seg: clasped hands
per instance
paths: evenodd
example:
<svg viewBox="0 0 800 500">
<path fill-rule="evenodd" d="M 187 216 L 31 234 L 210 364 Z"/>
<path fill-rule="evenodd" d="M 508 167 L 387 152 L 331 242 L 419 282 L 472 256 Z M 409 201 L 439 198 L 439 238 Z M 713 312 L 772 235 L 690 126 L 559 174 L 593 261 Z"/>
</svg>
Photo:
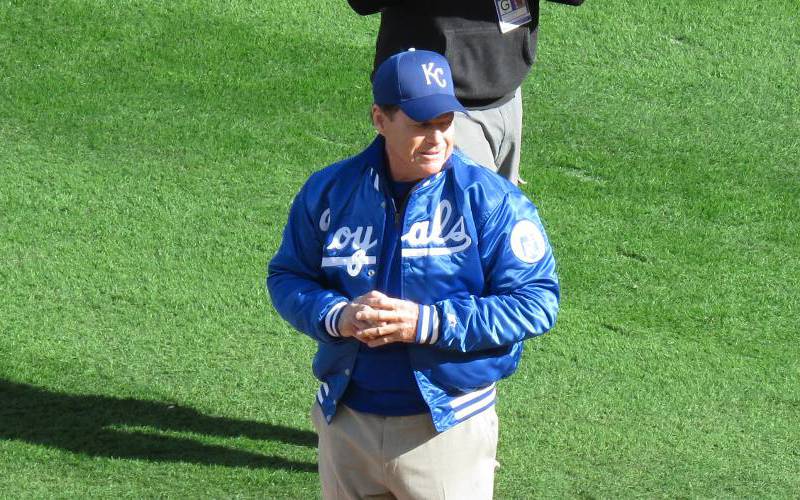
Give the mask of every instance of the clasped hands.
<svg viewBox="0 0 800 500">
<path fill-rule="evenodd" d="M 418 304 L 410 301 L 392 298 L 378 291 L 372 291 L 354 299 L 345 306 L 339 318 L 338 328 L 342 337 L 353 337 L 371 347 L 375 347 L 396 342 L 415 343 L 419 309 Z"/>
</svg>

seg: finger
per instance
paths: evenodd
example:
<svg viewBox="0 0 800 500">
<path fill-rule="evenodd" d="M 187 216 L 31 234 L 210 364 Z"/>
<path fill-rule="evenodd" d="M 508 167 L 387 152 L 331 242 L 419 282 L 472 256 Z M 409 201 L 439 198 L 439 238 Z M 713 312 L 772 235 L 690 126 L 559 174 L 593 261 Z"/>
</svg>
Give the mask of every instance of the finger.
<svg viewBox="0 0 800 500">
<path fill-rule="evenodd" d="M 379 299 L 378 298 L 363 296 L 356 299 L 358 304 L 361 305 L 369 307 L 373 307 L 375 303 L 377 303 Z"/>
<path fill-rule="evenodd" d="M 352 323 L 354 327 L 354 330 L 359 331 L 371 328 L 380 325 L 375 325 L 371 323 L 362 321 L 357 321 L 357 320 Z"/>
<path fill-rule="evenodd" d="M 377 290 L 373 290 L 356 298 L 354 302 L 362 303 L 362 304 L 372 300 L 377 300 L 387 296 Z"/>
<path fill-rule="evenodd" d="M 368 306 L 372 308 L 393 309 L 391 301 L 396 300 L 386 296 L 372 296 L 370 297 L 365 297 L 361 303 Z"/>
<path fill-rule="evenodd" d="M 402 332 L 395 332 L 394 334 L 382 336 L 372 340 L 368 341 L 367 344 L 370 347 L 377 347 L 393 343 L 400 342 L 404 342 L 404 337 Z"/>
<path fill-rule="evenodd" d="M 359 307 L 363 305 L 367 304 L 368 301 L 373 300 L 376 298 L 370 296 L 370 294 L 364 294 L 353 299 L 351 302 L 354 306 Z"/>
<path fill-rule="evenodd" d="M 359 322 L 360 326 L 356 329 L 361 330 L 366 330 L 371 328 L 382 327 L 386 326 L 387 325 L 391 323 L 381 321 L 378 321 L 374 322 Z"/>
<path fill-rule="evenodd" d="M 397 298 L 384 295 L 375 299 L 378 299 L 374 301 L 376 305 L 379 305 L 385 307 L 398 308 L 403 306 L 407 301 Z"/>
<path fill-rule="evenodd" d="M 355 318 L 360 321 L 365 321 L 377 324 L 378 323 L 389 323 L 403 321 L 405 318 L 403 314 L 397 311 L 379 310 L 371 309 L 373 310 L 365 310 L 357 312 Z"/>
<path fill-rule="evenodd" d="M 369 304 L 371 308 L 381 310 L 388 310 L 409 312 L 418 310 L 418 305 L 414 303 L 405 300 L 388 297 L 384 297 L 379 300 L 373 301 Z"/>
<path fill-rule="evenodd" d="M 356 334 L 352 337 L 364 344 L 368 346 L 369 346 L 370 339 L 365 338 L 360 336 Z"/>
<path fill-rule="evenodd" d="M 391 323 L 383 326 L 379 326 L 365 329 L 357 331 L 355 335 L 368 339 L 372 339 L 395 333 L 403 328 L 403 325 L 398 323 Z"/>
</svg>

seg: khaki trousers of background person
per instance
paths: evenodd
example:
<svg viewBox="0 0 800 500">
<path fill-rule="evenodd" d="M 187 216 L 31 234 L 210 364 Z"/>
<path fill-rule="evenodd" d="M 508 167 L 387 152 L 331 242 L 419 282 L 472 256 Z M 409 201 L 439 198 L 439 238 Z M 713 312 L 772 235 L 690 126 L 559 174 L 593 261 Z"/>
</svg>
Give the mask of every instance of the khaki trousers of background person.
<svg viewBox="0 0 800 500">
<path fill-rule="evenodd" d="M 358 412 L 340 404 L 330 425 L 326 423 L 318 404 L 314 403 L 312 418 L 319 437 L 319 470 L 323 499 L 492 499 L 498 435 L 497 415 L 493 407 L 441 433 L 437 433 L 428 414 L 399 417 L 387 417 Z"/>
<path fill-rule="evenodd" d="M 454 119 L 455 135 L 455 145 L 478 164 L 491 169 L 516 185 L 521 181 L 519 171 L 522 135 L 522 118 L 523 112 L 521 91 L 519 87 L 510 101 L 498 107 L 479 110 L 468 110 L 469 116 L 457 112 Z"/>
</svg>

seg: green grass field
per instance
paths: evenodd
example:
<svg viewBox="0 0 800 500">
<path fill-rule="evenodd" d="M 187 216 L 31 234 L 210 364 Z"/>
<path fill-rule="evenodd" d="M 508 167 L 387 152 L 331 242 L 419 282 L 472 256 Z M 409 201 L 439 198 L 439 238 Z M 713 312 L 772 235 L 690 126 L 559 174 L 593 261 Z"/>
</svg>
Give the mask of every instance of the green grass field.
<svg viewBox="0 0 800 500">
<path fill-rule="evenodd" d="M 233 497 L 312 498 L 318 495 L 313 432 L 307 415 L 316 389 L 309 367 L 315 346 L 279 320 L 263 288 L 266 263 L 276 249 L 291 199 L 309 173 L 359 150 L 371 140 L 369 76 L 377 18 L 358 18 L 343 1 L 290 1 L 0 0 L 0 497 Z M 589 0 L 579 9 L 543 2 L 538 64 L 525 85 L 524 189 L 539 206 L 555 248 L 563 289 L 562 312 L 554 332 L 529 342 L 519 373 L 501 384 L 498 498 L 796 498 L 800 493 L 800 53 L 800 5 L 797 1 Z"/>
</svg>

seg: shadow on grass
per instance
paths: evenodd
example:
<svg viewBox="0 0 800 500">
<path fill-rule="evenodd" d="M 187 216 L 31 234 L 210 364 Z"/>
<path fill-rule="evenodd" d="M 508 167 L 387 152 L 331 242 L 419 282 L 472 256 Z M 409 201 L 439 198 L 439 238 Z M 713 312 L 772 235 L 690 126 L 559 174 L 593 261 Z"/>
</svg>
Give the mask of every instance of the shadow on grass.
<svg viewBox="0 0 800 500">
<path fill-rule="evenodd" d="M 208 436 L 229 437 L 245 437 L 258 440 L 280 441 L 287 444 L 315 447 L 317 440 L 313 432 L 257 422 L 204 415 L 193 409 L 167 403 L 89 395 L 74 395 L 55 392 L 25 384 L 0 379 L 0 440 L 18 440 L 93 456 L 256 468 L 285 469 L 304 472 L 316 472 L 315 464 L 262 455 L 223 446 L 206 444 L 194 439 L 156 434 L 165 431 L 186 432 Z M 113 427 L 143 427 L 155 429 L 151 435 L 147 429 L 130 431 L 117 429 Z"/>
</svg>

